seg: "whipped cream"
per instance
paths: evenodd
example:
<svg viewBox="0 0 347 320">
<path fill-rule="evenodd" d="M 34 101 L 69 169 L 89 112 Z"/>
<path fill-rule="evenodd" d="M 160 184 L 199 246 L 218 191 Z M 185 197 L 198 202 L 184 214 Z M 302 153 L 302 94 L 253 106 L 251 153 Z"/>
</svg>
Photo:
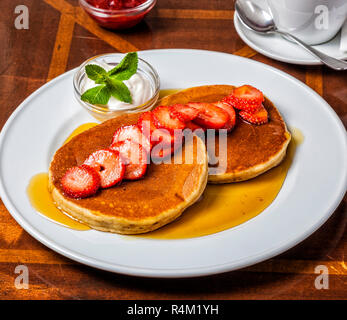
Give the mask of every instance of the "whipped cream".
<svg viewBox="0 0 347 320">
<path fill-rule="evenodd" d="M 110 98 L 107 105 L 104 106 L 107 107 L 111 110 L 118 110 L 135 108 L 147 102 L 152 96 L 154 92 L 149 80 L 145 78 L 138 73 L 136 73 L 128 80 L 122 81 L 128 88 L 130 92 L 132 99 L 132 103 L 127 103 L 120 101 L 113 97 Z M 87 90 L 99 85 L 92 80 L 85 76 L 82 84 L 81 85 L 81 92 L 83 93 Z M 90 64 L 98 65 L 108 71 L 114 67 L 104 62 L 94 62 Z"/>
</svg>

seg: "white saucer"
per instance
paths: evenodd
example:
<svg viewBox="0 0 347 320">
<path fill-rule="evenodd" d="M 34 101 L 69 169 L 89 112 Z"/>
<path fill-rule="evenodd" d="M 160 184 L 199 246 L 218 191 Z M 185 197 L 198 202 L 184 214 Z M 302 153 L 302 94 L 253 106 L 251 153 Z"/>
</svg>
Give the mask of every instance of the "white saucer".
<svg viewBox="0 0 347 320">
<path fill-rule="evenodd" d="M 278 35 L 262 35 L 250 30 L 243 25 L 236 13 L 234 14 L 234 23 L 237 33 L 246 44 L 258 52 L 273 59 L 293 64 L 310 65 L 318 65 L 322 64 L 319 60 L 315 58 L 302 48 Z M 347 59 L 347 52 L 342 52 L 339 50 L 340 44 L 340 31 L 335 38 L 328 42 L 313 47 L 328 55 L 338 59 Z M 259 5 L 263 7 L 265 1 L 259 0 Z"/>
</svg>

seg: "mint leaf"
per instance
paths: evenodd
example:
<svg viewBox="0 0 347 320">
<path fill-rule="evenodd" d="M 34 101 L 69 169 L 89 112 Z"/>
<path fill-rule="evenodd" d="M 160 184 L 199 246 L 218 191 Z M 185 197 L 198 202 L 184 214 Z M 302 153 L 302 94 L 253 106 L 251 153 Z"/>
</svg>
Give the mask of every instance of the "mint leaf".
<svg viewBox="0 0 347 320">
<path fill-rule="evenodd" d="M 106 105 L 108 102 L 111 95 L 111 93 L 107 85 L 101 85 L 100 86 L 94 87 L 90 89 L 83 93 L 82 97 L 81 95 L 81 100 L 84 101 L 94 104 Z"/>
<path fill-rule="evenodd" d="M 107 75 L 121 81 L 131 79 L 129 78 L 137 72 L 138 64 L 138 56 L 137 52 L 132 52 L 127 54 L 117 66 L 109 71 L 108 71 Z"/>
<path fill-rule="evenodd" d="M 90 89 L 83 93 L 81 100 L 94 104 L 106 105 L 111 97 L 112 96 L 123 102 L 132 103 L 132 98 L 129 89 L 122 81 L 127 80 L 137 72 L 138 64 L 138 56 L 137 52 L 132 52 L 127 54 L 117 66 L 108 72 L 97 64 L 90 64 L 85 67 L 85 71 L 88 77 L 96 83 L 101 85 Z"/>
<path fill-rule="evenodd" d="M 112 78 L 108 78 L 107 81 L 107 86 L 112 96 L 121 101 L 128 103 L 132 103 L 132 98 L 130 92 L 128 88 L 122 81 Z"/>
<path fill-rule="evenodd" d="M 94 80 L 97 84 L 101 84 L 105 82 L 105 77 L 107 76 L 107 72 L 101 67 L 99 65 L 91 64 L 90 64 L 85 66 L 85 70 L 88 77 L 89 78 L 92 80 Z"/>
</svg>

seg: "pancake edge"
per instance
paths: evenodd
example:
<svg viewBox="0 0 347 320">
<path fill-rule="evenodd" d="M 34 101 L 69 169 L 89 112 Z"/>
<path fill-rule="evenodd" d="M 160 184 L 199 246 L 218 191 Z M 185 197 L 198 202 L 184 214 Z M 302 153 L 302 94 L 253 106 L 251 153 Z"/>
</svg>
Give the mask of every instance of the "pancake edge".
<svg viewBox="0 0 347 320">
<path fill-rule="evenodd" d="M 53 184 L 51 174 L 51 170 L 49 170 L 49 189 L 56 206 L 66 214 L 96 230 L 127 235 L 146 233 L 147 232 L 153 231 L 177 219 L 183 212 L 187 208 L 195 203 L 200 198 L 206 187 L 208 178 L 208 163 L 206 147 L 203 141 L 197 136 L 198 145 L 199 149 L 204 153 L 203 161 L 199 164 L 202 168 L 198 183 L 199 188 L 195 190 L 183 201 L 175 207 L 165 211 L 153 217 L 149 217 L 144 219 L 134 220 L 127 219 L 123 217 L 110 216 L 84 208 L 71 201 L 60 192 Z"/>
<path fill-rule="evenodd" d="M 237 182 L 245 181 L 256 177 L 266 172 L 276 166 L 280 164 L 286 155 L 287 148 L 291 140 L 291 135 L 287 129 L 286 129 L 285 133 L 287 137 L 286 141 L 283 143 L 282 147 L 279 152 L 278 152 L 268 160 L 265 162 L 257 165 L 245 170 L 223 174 L 217 175 L 208 175 L 208 184 L 219 184 Z"/>
<path fill-rule="evenodd" d="M 283 121 L 285 128 L 285 134 L 287 139 L 284 141 L 282 146 L 279 151 L 267 160 L 266 162 L 260 163 L 254 166 L 244 170 L 222 174 L 214 175 L 208 174 L 208 184 L 218 184 L 238 182 L 245 181 L 256 177 L 266 172 L 276 166 L 280 164 L 285 157 L 287 148 L 291 139 L 291 135 L 287 128 L 287 126 L 281 114 L 274 104 L 272 103 L 270 99 L 266 97 L 271 103 L 281 117 Z M 204 89 L 208 90 L 213 89 L 220 90 L 228 86 L 231 89 L 236 87 L 232 85 L 205 85 L 188 88 L 180 90 L 170 95 L 164 97 L 159 101 L 163 101 L 165 106 L 167 104 L 167 100 L 170 101 L 170 97 L 174 96 L 181 93 L 182 94 L 188 93 L 192 91 Z"/>
</svg>

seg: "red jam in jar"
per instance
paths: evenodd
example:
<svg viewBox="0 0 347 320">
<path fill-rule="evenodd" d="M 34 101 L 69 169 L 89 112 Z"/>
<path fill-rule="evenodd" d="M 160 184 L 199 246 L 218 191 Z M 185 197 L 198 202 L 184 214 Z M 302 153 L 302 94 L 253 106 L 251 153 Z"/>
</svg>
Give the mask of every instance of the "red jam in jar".
<svg viewBox="0 0 347 320">
<path fill-rule="evenodd" d="M 147 1 L 145 0 L 87 0 L 88 3 L 93 6 L 97 8 L 108 10 L 118 10 L 132 8 L 136 7 L 140 5 L 145 2 Z"/>
<path fill-rule="evenodd" d="M 132 27 L 139 23 L 144 17 L 153 7 L 157 1 L 147 0 L 85 0 L 80 2 L 82 6 L 86 11 L 97 23 L 103 27 L 111 29 L 123 29 Z M 148 6 L 140 6 L 145 3 L 148 2 Z M 83 2 L 87 2 L 87 5 L 83 5 Z"/>
</svg>

